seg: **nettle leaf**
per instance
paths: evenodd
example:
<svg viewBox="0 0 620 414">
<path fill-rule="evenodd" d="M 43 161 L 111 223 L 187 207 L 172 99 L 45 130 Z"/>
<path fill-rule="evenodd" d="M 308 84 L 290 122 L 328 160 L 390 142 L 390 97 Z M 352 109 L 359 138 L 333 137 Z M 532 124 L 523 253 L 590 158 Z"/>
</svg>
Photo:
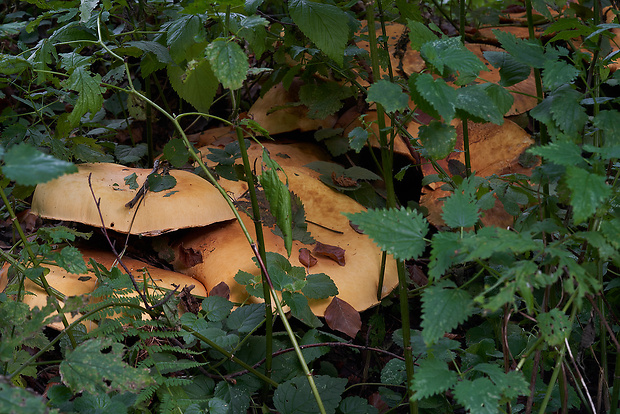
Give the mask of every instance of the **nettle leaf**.
<svg viewBox="0 0 620 414">
<path fill-rule="evenodd" d="M 499 412 L 499 401 L 501 397 L 496 387 L 488 378 L 482 377 L 472 381 L 464 380 L 458 382 L 454 388 L 454 393 L 456 400 L 466 408 L 470 413 L 495 414 Z"/>
<path fill-rule="evenodd" d="M 212 69 L 218 79 L 224 88 L 235 90 L 241 88 L 246 78 L 249 67 L 248 59 L 246 55 L 238 44 L 232 41 L 224 39 L 216 39 L 207 46 L 205 54 L 209 61 Z"/>
<path fill-rule="evenodd" d="M 527 150 L 531 153 L 540 156 L 551 162 L 568 167 L 571 166 L 585 167 L 586 163 L 583 157 L 581 148 L 576 144 L 571 141 L 562 141 L 560 142 L 554 142 L 544 146 L 534 147 Z"/>
<path fill-rule="evenodd" d="M 500 69 L 499 73 L 501 78 L 499 84 L 500 85 L 506 87 L 514 85 L 528 78 L 531 72 L 531 68 L 527 65 L 520 62 L 507 53 L 506 52 L 492 51 L 486 51 L 482 53 L 486 59 L 495 67 Z"/>
<path fill-rule="evenodd" d="M 444 80 L 440 78 L 436 80 L 429 73 L 422 73 L 415 78 L 415 85 L 419 94 L 436 110 L 439 115 L 443 117 L 445 122 L 449 124 L 455 115 L 455 102 L 457 98 L 457 93 L 455 89 L 447 84 Z"/>
<path fill-rule="evenodd" d="M 473 298 L 465 291 L 458 289 L 455 284 L 451 281 L 444 280 L 434 285 L 427 287 L 422 294 L 422 308 L 423 312 L 421 326 L 423 328 L 422 335 L 426 344 L 429 345 L 438 341 L 446 332 L 450 331 L 469 318 L 473 313 Z"/>
<path fill-rule="evenodd" d="M 349 29 L 348 24 L 349 18 L 346 13 L 336 6 L 329 4 L 320 3 L 308 0 L 291 0 L 288 5 L 290 15 L 294 22 L 307 37 L 319 47 L 325 54 L 336 62 L 339 66 L 343 66 L 345 46 L 348 40 Z"/>
<path fill-rule="evenodd" d="M 423 147 L 423 156 L 436 160 L 443 159 L 450 155 L 454 149 L 456 144 L 457 138 L 456 128 L 449 124 L 434 120 L 427 125 L 420 126 L 418 133 L 418 137 Z"/>
<path fill-rule="evenodd" d="M 390 112 L 402 111 L 408 107 L 409 98 L 402 90 L 401 86 L 387 80 L 379 80 L 371 85 L 368 89 L 366 100 L 368 102 L 376 102 L 384 107 L 385 111 Z"/>
<path fill-rule="evenodd" d="M 60 363 L 60 372 L 63 383 L 69 387 L 74 393 L 85 391 L 94 394 L 104 391 L 117 391 L 121 392 L 128 391 L 135 392 L 146 387 L 154 382 L 147 368 L 133 368 L 123 361 L 124 346 L 107 338 L 95 338 L 82 343 Z"/>
<path fill-rule="evenodd" d="M 476 122 L 491 122 L 501 126 L 504 120 L 504 113 L 502 113 L 493 99 L 487 92 L 486 87 L 482 84 L 475 84 L 457 89 L 457 99 L 455 103 L 456 108 L 460 110 L 459 118 L 464 119 L 469 118 Z"/>
<path fill-rule="evenodd" d="M 468 50 L 461 41 L 459 37 L 452 37 L 448 38 L 444 38 L 424 43 L 420 50 L 422 57 L 442 74 L 448 69 L 464 74 L 477 74 L 481 71 L 488 71 L 486 67 L 475 54 Z"/>
<path fill-rule="evenodd" d="M 381 249 L 393 255 L 397 259 L 405 260 L 418 258 L 425 251 L 426 243 L 424 237 L 428 231 L 428 223 L 419 212 L 407 208 L 401 207 L 401 209 L 392 209 L 370 210 L 363 212 L 352 214 L 351 213 L 345 214 L 351 221 L 362 229 L 368 236 L 372 238 Z"/>
<path fill-rule="evenodd" d="M 292 248 L 292 209 L 291 198 L 288 186 L 288 178 L 286 184 L 280 181 L 277 171 L 282 168 L 275 161 L 270 158 L 266 148 L 263 151 L 263 161 L 267 167 L 259 177 L 260 182 L 264 189 L 264 192 L 270 206 L 270 210 L 275 219 L 284 241 L 288 256 L 290 256 Z"/>
<path fill-rule="evenodd" d="M 602 110 L 594 117 L 593 122 L 594 126 L 601 130 L 603 134 L 605 146 L 609 147 L 620 144 L 620 111 Z"/>
<path fill-rule="evenodd" d="M 338 293 L 338 289 L 332 279 L 327 275 L 323 273 L 311 274 L 306 277 L 306 284 L 301 290 L 306 297 L 310 299 L 325 299 L 331 296 L 336 296 Z"/>
<path fill-rule="evenodd" d="M 473 194 L 461 191 L 458 189 L 444 201 L 442 213 L 442 217 L 446 224 L 447 225 L 453 228 L 473 227 L 479 219 L 480 215 L 480 211 Z"/>
<path fill-rule="evenodd" d="M 41 152 L 25 143 L 12 146 L 8 149 L 4 155 L 4 166 L 2 166 L 2 172 L 5 176 L 21 185 L 28 186 L 33 186 L 38 184 L 47 182 L 62 175 L 77 172 L 77 167 L 73 164 L 69 162 L 60 160 Z"/>
<path fill-rule="evenodd" d="M 410 43 L 410 47 L 414 50 L 419 51 L 424 43 L 438 40 L 438 36 L 422 22 L 413 20 L 407 20 L 407 26 L 410 30 L 409 35 Z"/>
<path fill-rule="evenodd" d="M 564 85 L 559 88 L 547 99 L 551 99 L 551 103 L 550 110 L 552 118 L 556 123 L 559 128 L 569 135 L 577 135 L 583 128 L 588 119 L 585 108 L 580 103 L 583 95 L 578 91 L 572 88 L 571 85 Z"/>
<path fill-rule="evenodd" d="M 570 203 L 573 208 L 573 218 L 576 224 L 578 224 L 586 220 L 596 213 L 597 208 L 601 206 L 612 193 L 611 187 L 607 185 L 605 176 L 592 173 L 580 168 L 574 167 L 567 167 L 566 182 L 571 192 L 570 199 Z"/>
<path fill-rule="evenodd" d="M 349 88 L 344 87 L 335 82 L 325 82 L 317 84 L 306 84 L 301 87 L 299 91 L 299 99 L 309 109 L 308 114 L 308 118 L 319 119 L 324 119 L 328 116 L 333 114 L 339 110 L 343 106 L 342 99 L 350 96 L 350 92 Z"/>
<path fill-rule="evenodd" d="M 505 398 L 511 400 L 519 396 L 528 394 L 529 390 L 529 384 L 525 379 L 522 371 L 511 371 L 505 374 L 504 370 L 497 365 L 486 363 L 482 363 L 475 366 L 474 370 L 481 372 L 486 373 L 497 388 L 497 391 Z"/>
<path fill-rule="evenodd" d="M 106 88 L 100 86 L 101 80 L 101 75 L 97 74 L 93 75 L 84 66 L 80 66 L 73 71 L 67 80 L 63 82 L 65 88 L 78 92 L 78 96 L 73 109 L 68 118 L 67 118 L 71 125 L 75 126 L 79 123 L 82 116 L 88 112 L 91 112 L 91 117 L 101 109 L 103 105 L 103 98 L 102 93 L 106 91 Z"/>
<path fill-rule="evenodd" d="M 538 41 L 534 41 L 521 39 L 517 39 L 515 35 L 505 31 L 494 29 L 493 32 L 497 39 L 501 44 L 503 49 L 511 55 L 515 59 L 525 65 L 535 68 L 543 68 L 546 59 L 543 48 Z"/>
<path fill-rule="evenodd" d="M 503 116 L 509 111 L 512 106 L 514 102 L 514 98 L 512 94 L 505 88 L 493 83 L 485 83 L 481 85 L 497 109 Z"/>
<path fill-rule="evenodd" d="M 204 39 L 204 27 L 200 17 L 193 15 L 180 15 L 179 18 L 171 22 L 166 26 L 166 42 L 172 58 L 176 63 L 180 63 L 185 59 L 189 58 L 186 52 L 195 45 L 197 39 Z"/>
<path fill-rule="evenodd" d="M 306 376 L 298 376 L 280 385 L 274 393 L 273 400 L 274 405 L 277 411 L 282 413 L 309 414 L 315 414 L 320 411 L 313 395 Z M 345 389 L 347 382 L 347 378 L 336 378 L 324 375 L 315 375 L 313 378 L 322 400 L 326 413 L 330 414 L 334 414 L 341 400 L 341 396 Z"/>
<path fill-rule="evenodd" d="M 411 389 L 414 393 L 412 399 L 420 400 L 445 391 L 451 388 L 457 381 L 457 375 L 455 371 L 450 371 L 446 362 L 439 359 L 431 358 L 422 360 L 416 370 L 412 380 Z"/>
</svg>

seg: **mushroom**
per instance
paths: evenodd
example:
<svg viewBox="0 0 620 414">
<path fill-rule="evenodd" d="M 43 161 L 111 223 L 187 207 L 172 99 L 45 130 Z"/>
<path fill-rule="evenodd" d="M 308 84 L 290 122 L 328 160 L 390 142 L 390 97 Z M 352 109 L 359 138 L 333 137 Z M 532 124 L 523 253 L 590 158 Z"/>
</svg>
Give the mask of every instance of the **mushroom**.
<svg viewBox="0 0 620 414">
<path fill-rule="evenodd" d="M 148 284 L 149 291 L 153 291 L 155 284 L 158 288 L 169 289 L 175 289 L 175 286 L 183 287 L 193 285 L 192 294 L 199 296 L 207 296 L 207 292 L 201 283 L 183 274 L 155 267 L 135 259 L 129 258 L 121 259 L 125 265 L 132 273 L 139 285 L 142 286 L 144 274 L 148 274 L 153 282 Z M 90 294 L 96 288 L 97 278 L 93 273 L 73 274 L 56 265 L 42 264 L 41 266 L 49 269 L 46 279 L 50 286 L 67 297 L 86 295 Z M 26 294 L 23 301 L 32 308 L 37 307 L 41 308 L 46 305 L 48 296 L 44 289 L 26 277 L 24 283 L 25 291 L 33 294 Z M 86 263 L 90 258 L 110 269 L 114 266 L 119 267 L 113 254 L 109 252 L 84 249 L 80 250 Z M 6 286 L 8 280 L 7 271 L 9 267 L 7 263 L 0 272 L 0 286 Z M 49 326 L 58 330 L 65 329 L 61 321 L 54 321 Z M 69 323 L 78 319 L 80 315 L 65 314 Z M 86 326 L 89 331 L 96 325 L 92 322 L 87 321 Z"/>
<path fill-rule="evenodd" d="M 357 233 L 342 212 L 358 212 L 364 209 L 360 204 L 346 196 L 331 189 L 306 173 L 306 169 L 291 166 L 283 167 L 289 182 L 289 189 L 300 197 L 304 205 L 309 231 L 317 242 L 339 247 L 345 251 L 345 262 L 344 266 L 326 257 L 318 257 L 316 265 L 308 269 L 308 273 L 325 273 L 332 278 L 339 290 L 338 297 L 360 312 L 378 303 L 377 292 L 381 263 L 381 251 L 368 236 Z M 203 283 L 208 291 L 223 281 L 230 287 L 230 299 L 235 302 L 244 302 L 248 297 L 246 290 L 233 279 L 240 269 L 258 276 L 260 271 L 253 261 L 253 253 L 237 223 L 225 223 L 210 231 L 191 230 L 176 246 L 175 270 L 190 275 Z M 388 257 L 381 297 L 388 295 L 398 283 L 395 259 Z M 287 256 L 282 239 L 273 234 L 268 227 L 263 226 L 266 250 Z M 332 298 L 323 300 L 310 300 L 310 307 L 317 316 L 323 315 Z M 305 267 L 299 259 L 299 249 L 310 247 L 295 240 L 290 261 L 293 266 Z M 201 256 L 201 262 L 188 264 L 178 259 L 185 250 Z M 250 218 L 242 213 L 242 220 L 254 237 L 254 227 Z"/>
<path fill-rule="evenodd" d="M 77 173 L 63 176 L 44 184 L 38 185 L 33 196 L 32 211 L 46 218 L 79 222 L 93 226 L 101 226 L 101 221 L 97 207 L 88 183 L 88 177 L 92 174 L 91 180 L 93 193 L 100 201 L 100 210 L 106 227 L 122 233 L 127 233 L 152 236 L 183 228 L 202 226 L 235 218 L 225 200 L 212 185 L 200 177 L 190 172 L 175 170 L 169 172 L 176 180 L 176 186 L 169 190 L 158 192 L 147 191 L 141 204 L 136 207 L 129 208 L 125 205 L 133 199 L 152 170 L 131 168 L 115 164 L 79 164 Z M 132 189 L 125 179 L 135 173 L 138 186 Z"/>
</svg>

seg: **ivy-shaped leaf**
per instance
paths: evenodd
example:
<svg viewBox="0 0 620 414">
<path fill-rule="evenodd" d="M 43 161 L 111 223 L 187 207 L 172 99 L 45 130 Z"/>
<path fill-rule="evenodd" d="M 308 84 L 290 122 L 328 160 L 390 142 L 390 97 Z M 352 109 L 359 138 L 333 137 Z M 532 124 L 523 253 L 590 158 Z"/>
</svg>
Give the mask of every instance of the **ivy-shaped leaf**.
<svg viewBox="0 0 620 414">
<path fill-rule="evenodd" d="M 346 13 L 339 8 L 331 4 L 317 2 L 309 0 L 291 0 L 288 4 L 290 16 L 304 34 L 313 42 L 329 57 L 335 61 L 338 65 L 342 66 L 344 61 L 344 52 L 348 37 L 349 29 L 348 24 L 349 18 Z"/>
<path fill-rule="evenodd" d="M 426 244 L 424 237 L 428 231 L 428 223 L 419 212 L 407 208 L 401 207 L 401 209 L 392 209 L 370 210 L 363 212 L 352 214 L 351 213 L 345 214 L 351 221 L 362 229 L 367 235 L 373 239 L 381 249 L 393 255 L 397 259 L 405 260 L 419 257 L 424 251 Z"/>
<path fill-rule="evenodd" d="M 216 39 L 208 45 L 205 52 L 214 73 L 224 88 L 234 90 L 241 88 L 246 78 L 249 67 L 248 59 L 246 55 L 238 44 L 232 41 L 224 39 Z"/>
<path fill-rule="evenodd" d="M 100 86 L 101 80 L 101 75 L 97 74 L 93 75 L 83 65 L 75 69 L 63 84 L 66 88 L 78 92 L 78 96 L 73 109 L 68 118 L 71 125 L 76 126 L 79 122 L 82 116 L 88 112 L 91 112 L 91 119 L 103 106 L 103 98 L 102 93 L 106 91 L 106 88 Z"/>
<path fill-rule="evenodd" d="M 422 333 L 425 343 L 429 345 L 434 343 L 446 333 L 457 327 L 461 323 L 467 320 L 473 312 L 473 301 L 470 295 L 465 291 L 458 289 L 454 283 L 450 281 L 445 280 L 427 288 L 422 294 L 422 308 L 423 312 L 421 325 L 423 329 Z"/>
<path fill-rule="evenodd" d="M 25 143 L 12 146 L 8 150 L 4 155 L 4 162 L 5 164 L 2 168 L 2 172 L 5 176 L 21 185 L 28 186 L 33 186 L 38 184 L 47 182 L 64 174 L 77 172 L 77 167 L 72 163 L 54 158 L 51 155 L 45 154 Z"/>
</svg>

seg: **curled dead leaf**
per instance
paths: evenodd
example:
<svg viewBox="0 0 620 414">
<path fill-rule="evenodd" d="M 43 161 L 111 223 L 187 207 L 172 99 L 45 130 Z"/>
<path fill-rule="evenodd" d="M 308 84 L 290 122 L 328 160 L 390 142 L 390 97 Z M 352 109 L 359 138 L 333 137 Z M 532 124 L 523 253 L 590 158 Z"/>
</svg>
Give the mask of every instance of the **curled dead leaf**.
<svg viewBox="0 0 620 414">
<path fill-rule="evenodd" d="M 316 265 L 316 264 L 318 260 L 313 256 L 312 255 L 309 249 L 305 248 L 301 248 L 299 251 L 299 260 L 301 264 L 308 268 L 313 266 Z"/>
<path fill-rule="evenodd" d="M 345 266 L 345 250 L 339 247 L 321 243 L 317 241 L 313 250 L 314 253 L 327 257 L 335 261 L 341 266 Z"/>
<path fill-rule="evenodd" d="M 336 185 L 342 187 L 357 187 L 358 185 L 357 181 L 351 178 L 347 177 L 343 175 L 341 176 L 337 176 L 336 172 L 332 172 L 331 175 L 332 182 Z"/>
</svg>

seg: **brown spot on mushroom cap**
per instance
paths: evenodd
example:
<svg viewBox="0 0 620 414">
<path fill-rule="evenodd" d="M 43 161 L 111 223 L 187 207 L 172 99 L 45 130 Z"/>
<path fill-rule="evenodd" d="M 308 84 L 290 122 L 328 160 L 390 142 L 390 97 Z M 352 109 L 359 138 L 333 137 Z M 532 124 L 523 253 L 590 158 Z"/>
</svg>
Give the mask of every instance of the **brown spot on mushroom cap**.
<svg viewBox="0 0 620 414">
<path fill-rule="evenodd" d="M 338 297 L 352 305 L 358 311 L 364 310 L 378 303 L 377 292 L 381 262 L 381 252 L 371 239 L 364 235 L 356 233 L 349 225 L 349 221 L 341 212 L 358 212 L 364 210 L 362 206 L 348 197 L 331 189 L 318 180 L 305 174 L 302 169 L 291 167 L 284 167 L 288 177 L 290 190 L 299 195 L 304 204 L 307 220 L 316 224 L 308 223 L 308 229 L 316 240 L 326 244 L 337 246 L 345 250 L 346 266 L 341 266 L 330 258 L 318 257 L 317 264 L 310 269 L 310 273 L 325 273 L 333 279 L 339 290 Z M 259 270 L 252 260 L 253 253 L 237 222 L 218 226 L 208 231 L 192 230 L 182 241 L 183 246 L 190 247 L 203 252 L 203 262 L 191 268 L 179 268 L 175 262 L 175 269 L 199 280 L 209 289 L 224 281 L 230 288 L 231 301 L 242 302 L 248 297 L 245 288 L 233 280 L 239 269 L 257 275 Z M 395 259 L 388 257 L 382 294 L 382 298 L 390 293 L 397 284 L 397 275 Z M 267 251 L 276 252 L 286 256 L 286 251 L 282 239 L 272 233 L 270 228 L 263 227 Z M 331 299 L 311 300 L 310 305 L 315 315 L 322 316 Z M 299 260 L 298 252 L 300 248 L 310 247 L 294 240 L 290 261 L 293 266 L 305 267 Z M 253 221 L 247 216 L 241 213 L 242 220 L 254 238 L 255 236 Z"/>
<path fill-rule="evenodd" d="M 124 207 L 136 194 L 139 189 L 130 189 L 123 179 L 135 172 L 138 185 L 142 185 L 151 170 L 145 169 L 130 168 L 115 164 L 99 163 L 101 164 L 80 164 L 77 173 L 63 176 L 44 184 L 38 185 L 33 196 L 32 211 L 43 217 L 51 219 L 73 221 L 99 227 L 101 226 L 100 217 L 88 184 L 88 175 L 92 174 L 91 180 L 95 196 L 101 200 L 100 208 L 106 226 L 122 233 L 130 233 L 130 225 L 137 207 L 130 208 Z M 149 191 L 140 205 L 131 229 L 131 234 L 154 235 L 183 228 L 202 226 L 235 218 L 226 202 L 215 187 L 197 175 L 184 171 L 173 170 L 169 173 L 178 181 L 173 189 L 155 193 Z"/>
</svg>

